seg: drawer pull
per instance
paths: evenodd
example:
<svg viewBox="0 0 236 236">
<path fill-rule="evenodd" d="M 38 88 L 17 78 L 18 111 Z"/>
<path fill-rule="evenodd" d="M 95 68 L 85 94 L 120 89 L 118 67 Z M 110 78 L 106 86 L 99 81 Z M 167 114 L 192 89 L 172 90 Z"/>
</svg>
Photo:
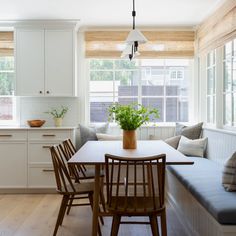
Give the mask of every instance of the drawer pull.
<svg viewBox="0 0 236 236">
<path fill-rule="evenodd" d="M 47 146 L 45 145 L 43 146 L 42 147 L 42 148 L 47 149 L 51 148 L 51 146 Z"/>
<path fill-rule="evenodd" d="M 0 137 L 12 137 L 14 135 L 8 134 L 0 134 Z"/>
<path fill-rule="evenodd" d="M 41 171 L 46 172 L 54 172 L 54 170 L 52 169 L 44 169 Z"/>
<path fill-rule="evenodd" d="M 41 136 L 46 137 L 55 137 L 57 135 L 53 134 L 44 134 Z"/>
</svg>

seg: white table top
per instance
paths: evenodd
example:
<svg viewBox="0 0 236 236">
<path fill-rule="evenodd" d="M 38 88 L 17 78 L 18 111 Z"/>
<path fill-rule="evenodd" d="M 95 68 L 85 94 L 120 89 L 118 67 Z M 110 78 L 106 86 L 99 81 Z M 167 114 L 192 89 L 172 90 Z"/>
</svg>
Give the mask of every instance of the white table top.
<svg viewBox="0 0 236 236">
<path fill-rule="evenodd" d="M 137 141 L 137 149 L 123 149 L 122 145 L 122 141 L 89 141 L 78 150 L 75 154 L 68 162 L 70 164 L 77 164 L 75 163 L 90 165 L 101 164 L 105 164 L 105 154 L 109 154 L 126 157 L 144 157 L 162 154 L 166 154 L 166 164 L 171 165 L 183 165 L 194 164 L 194 162 L 184 155 L 170 146 L 164 142 L 159 140 L 150 140 L 146 141 Z"/>
</svg>

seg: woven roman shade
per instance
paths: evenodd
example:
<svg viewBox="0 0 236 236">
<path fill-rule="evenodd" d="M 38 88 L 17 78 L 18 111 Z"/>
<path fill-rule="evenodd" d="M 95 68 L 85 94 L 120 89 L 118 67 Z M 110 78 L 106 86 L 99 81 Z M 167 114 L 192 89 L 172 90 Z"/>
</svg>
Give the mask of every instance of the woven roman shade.
<svg viewBox="0 0 236 236">
<path fill-rule="evenodd" d="M 195 31 L 148 31 L 142 30 L 142 32 L 149 42 L 139 45 L 139 50 L 140 54 L 139 58 L 193 58 L 194 54 L 194 45 Z M 130 31 L 85 31 L 86 57 L 89 58 L 120 58 L 121 54 L 125 47 L 125 41 L 129 32 Z"/>
<path fill-rule="evenodd" d="M 7 32 L 0 32 L 0 56 L 13 56 L 14 52 L 14 48 L 13 33 L 14 32 L 11 31 Z"/>
<path fill-rule="evenodd" d="M 218 47 L 222 46 L 227 42 L 231 40 L 236 37 L 236 1 L 234 0 L 228 0 L 230 1 L 225 1 L 225 4 L 224 4 L 212 15 L 205 21 L 202 23 L 197 31 L 198 51 L 199 54 L 204 54 Z"/>
</svg>

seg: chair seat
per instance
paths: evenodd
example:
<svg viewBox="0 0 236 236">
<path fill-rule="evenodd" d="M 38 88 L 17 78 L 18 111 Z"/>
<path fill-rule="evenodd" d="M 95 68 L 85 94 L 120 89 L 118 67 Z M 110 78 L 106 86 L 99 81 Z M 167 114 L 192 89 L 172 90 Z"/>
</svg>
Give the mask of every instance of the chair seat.
<svg viewBox="0 0 236 236">
<path fill-rule="evenodd" d="M 60 190 L 57 191 L 62 194 L 68 193 L 70 195 L 83 194 L 90 193 L 94 191 L 94 182 L 85 182 L 81 183 L 74 183 L 75 191 L 72 189 L 71 185 L 68 184 L 66 185 L 67 189 L 67 191 L 64 186 L 62 189 L 62 191 L 58 191 Z"/>
<path fill-rule="evenodd" d="M 151 197 L 136 197 L 136 199 L 133 197 L 127 197 L 127 203 L 126 202 L 126 197 L 119 196 L 121 197 L 112 197 L 111 200 L 111 204 L 106 206 L 109 212 L 119 214 L 125 215 L 127 212 L 127 215 L 133 215 L 131 214 L 138 215 L 147 215 L 148 212 L 152 213 L 154 212 L 153 207 L 153 198 Z M 159 201 L 159 197 L 156 197 L 155 199 L 157 211 L 159 211 L 161 207 L 160 206 Z M 127 204 L 127 208 L 125 207 L 126 205 Z"/>
<path fill-rule="evenodd" d="M 84 170 L 85 177 L 81 172 L 80 175 L 80 179 L 90 179 L 91 177 L 91 179 L 95 177 L 95 170 L 94 169 L 90 169 L 88 168 L 85 172 Z M 100 177 L 104 177 L 105 175 L 104 170 L 101 170 L 100 173 Z"/>
</svg>

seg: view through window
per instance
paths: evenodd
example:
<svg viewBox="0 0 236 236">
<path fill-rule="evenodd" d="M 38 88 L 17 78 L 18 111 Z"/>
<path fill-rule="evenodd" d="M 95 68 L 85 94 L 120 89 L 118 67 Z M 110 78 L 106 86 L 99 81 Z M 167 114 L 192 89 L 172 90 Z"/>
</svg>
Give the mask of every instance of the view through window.
<svg viewBox="0 0 236 236">
<path fill-rule="evenodd" d="M 224 47 L 224 57 L 223 61 L 224 73 L 224 89 L 223 93 L 224 103 L 224 124 L 229 126 L 233 126 L 236 127 L 236 38 L 232 41 L 227 43 Z"/>
<path fill-rule="evenodd" d="M 106 122 L 108 117 L 107 108 L 115 102 L 122 104 L 129 104 L 135 102 L 139 103 L 145 106 L 149 106 L 153 108 L 158 108 L 160 113 L 160 118 L 155 120 L 159 122 L 177 122 L 175 121 L 188 122 L 189 97 L 190 65 L 190 60 L 186 59 L 141 59 L 133 61 L 125 60 L 110 60 L 92 59 L 89 61 L 90 73 L 90 122 Z"/>
<path fill-rule="evenodd" d="M 13 97 L 13 91 L 14 71 L 14 57 L 12 56 L 0 56 L 0 122 L 2 123 L 11 121 L 15 119 L 14 109 L 15 105 L 15 101 Z"/>
<path fill-rule="evenodd" d="M 215 119 L 216 99 L 216 51 L 214 50 L 207 54 L 207 122 L 210 123 L 214 124 L 215 123 Z"/>
</svg>

